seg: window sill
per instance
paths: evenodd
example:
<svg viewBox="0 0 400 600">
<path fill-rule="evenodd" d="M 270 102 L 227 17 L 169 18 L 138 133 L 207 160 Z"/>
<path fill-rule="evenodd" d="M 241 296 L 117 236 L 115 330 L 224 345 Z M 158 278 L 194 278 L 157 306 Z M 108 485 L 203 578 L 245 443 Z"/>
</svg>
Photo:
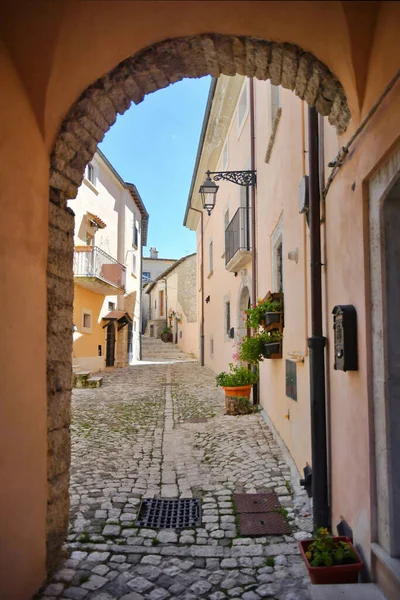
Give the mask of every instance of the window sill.
<svg viewBox="0 0 400 600">
<path fill-rule="evenodd" d="M 138 249 L 138 245 L 136 245 L 133 241 L 132 244 L 132 248 L 136 250 Z"/>
<path fill-rule="evenodd" d="M 213 271 L 211 271 L 207 276 L 208 280 L 209 279 L 212 277 L 213 273 Z"/>
<path fill-rule="evenodd" d="M 136 279 L 137 279 L 137 275 L 132 272 L 131 271 L 131 276 Z"/>
<path fill-rule="evenodd" d="M 265 163 L 269 163 L 271 156 L 276 136 L 279 123 L 281 118 L 282 113 L 282 109 L 280 106 L 277 110 L 272 126 L 272 130 L 267 149 L 265 159 Z"/>
<path fill-rule="evenodd" d="M 99 192 L 94 184 L 91 182 L 86 178 L 85 177 L 83 181 L 86 186 L 90 189 L 97 195 L 99 194 Z"/>
</svg>

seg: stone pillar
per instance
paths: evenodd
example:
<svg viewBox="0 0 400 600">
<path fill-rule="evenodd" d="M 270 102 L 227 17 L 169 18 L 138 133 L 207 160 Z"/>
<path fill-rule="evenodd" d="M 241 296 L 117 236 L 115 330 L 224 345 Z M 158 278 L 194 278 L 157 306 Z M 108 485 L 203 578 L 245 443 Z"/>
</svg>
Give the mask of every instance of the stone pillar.
<svg viewBox="0 0 400 600">
<path fill-rule="evenodd" d="M 48 428 L 48 496 L 47 519 L 47 571 L 53 570 L 61 557 L 61 548 L 67 534 L 69 515 L 70 432 L 71 389 L 72 367 L 73 302 L 74 286 L 72 263 L 73 259 L 74 213 L 66 204 L 60 193 L 52 190 L 50 197 L 49 222 L 49 246 L 47 270 L 48 292 L 47 351 Z"/>
</svg>

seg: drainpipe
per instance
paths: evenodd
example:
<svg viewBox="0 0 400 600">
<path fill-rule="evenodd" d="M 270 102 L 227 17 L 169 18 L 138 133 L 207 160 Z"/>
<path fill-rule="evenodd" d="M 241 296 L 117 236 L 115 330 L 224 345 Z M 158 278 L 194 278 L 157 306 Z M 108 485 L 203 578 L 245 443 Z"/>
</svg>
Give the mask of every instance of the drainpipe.
<svg viewBox="0 0 400 600">
<path fill-rule="evenodd" d="M 327 455 L 326 408 L 325 387 L 325 344 L 326 340 L 323 336 L 322 321 L 321 247 L 320 206 L 319 161 L 319 144 L 318 115 L 315 108 L 308 107 L 309 179 L 310 244 L 311 304 L 311 336 L 308 340 L 310 372 L 311 435 L 312 457 L 312 479 L 313 519 L 314 529 L 329 526 Z"/>
<path fill-rule="evenodd" d="M 203 232 L 203 211 L 194 208 L 190 205 L 190 209 L 200 214 L 201 241 L 201 314 L 200 337 L 200 365 L 204 366 L 204 309 L 204 255 Z"/>
<path fill-rule="evenodd" d="M 254 184 L 251 188 L 251 226 L 252 248 L 252 302 L 253 306 L 256 306 L 257 300 L 257 263 L 256 230 L 256 189 Z M 256 170 L 255 151 L 255 113 L 254 90 L 254 79 L 250 77 L 249 85 L 250 107 L 249 106 L 250 116 L 250 157 L 251 161 L 250 169 L 254 171 Z M 253 404 L 259 404 L 260 394 L 260 382 L 259 381 L 253 385 Z M 247 196 L 248 192 L 249 188 L 247 188 Z"/>
</svg>

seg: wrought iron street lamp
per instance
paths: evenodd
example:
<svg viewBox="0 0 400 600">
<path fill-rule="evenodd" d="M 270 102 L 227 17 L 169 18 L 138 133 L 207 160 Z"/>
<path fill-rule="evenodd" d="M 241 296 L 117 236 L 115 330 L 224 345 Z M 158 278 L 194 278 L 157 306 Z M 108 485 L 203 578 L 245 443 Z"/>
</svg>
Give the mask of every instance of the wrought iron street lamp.
<svg viewBox="0 0 400 600">
<path fill-rule="evenodd" d="M 247 170 L 243 171 L 228 171 L 214 172 L 206 171 L 207 178 L 200 187 L 199 191 L 201 195 L 203 207 L 209 215 L 215 206 L 217 192 L 219 188 L 214 181 L 225 180 L 246 187 L 247 196 L 248 198 L 248 188 L 256 184 L 256 171 L 252 170 Z"/>
</svg>

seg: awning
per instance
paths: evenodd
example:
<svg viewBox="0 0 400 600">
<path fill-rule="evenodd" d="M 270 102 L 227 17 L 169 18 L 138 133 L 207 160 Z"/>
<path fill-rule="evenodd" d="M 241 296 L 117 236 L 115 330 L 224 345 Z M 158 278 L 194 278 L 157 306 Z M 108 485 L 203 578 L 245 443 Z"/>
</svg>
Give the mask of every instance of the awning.
<svg viewBox="0 0 400 600">
<path fill-rule="evenodd" d="M 103 328 L 107 327 L 111 323 L 117 321 L 117 327 L 119 332 L 122 328 L 133 321 L 131 316 L 127 312 L 115 310 L 116 311 L 112 311 L 101 319 L 107 322 L 103 326 Z"/>
<path fill-rule="evenodd" d="M 90 212 L 87 212 L 86 215 L 87 219 L 88 219 L 95 222 L 99 229 L 104 229 L 106 226 L 105 222 L 96 215 Z"/>
</svg>

